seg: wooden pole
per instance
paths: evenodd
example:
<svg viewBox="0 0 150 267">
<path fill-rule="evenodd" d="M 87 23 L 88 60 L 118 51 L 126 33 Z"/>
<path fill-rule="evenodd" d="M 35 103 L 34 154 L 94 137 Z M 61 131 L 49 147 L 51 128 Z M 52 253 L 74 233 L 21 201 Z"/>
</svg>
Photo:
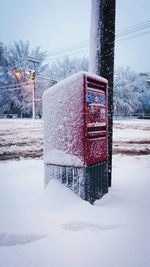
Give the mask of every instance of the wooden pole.
<svg viewBox="0 0 150 267">
<path fill-rule="evenodd" d="M 111 187 L 112 173 L 112 146 L 113 124 L 113 88 L 114 66 L 114 54 L 115 32 L 115 12 L 116 0 L 92 0 L 91 20 L 90 43 L 90 53 L 89 72 L 93 73 L 103 77 L 107 79 L 109 83 L 108 96 L 108 155 L 108 183 Z"/>
</svg>

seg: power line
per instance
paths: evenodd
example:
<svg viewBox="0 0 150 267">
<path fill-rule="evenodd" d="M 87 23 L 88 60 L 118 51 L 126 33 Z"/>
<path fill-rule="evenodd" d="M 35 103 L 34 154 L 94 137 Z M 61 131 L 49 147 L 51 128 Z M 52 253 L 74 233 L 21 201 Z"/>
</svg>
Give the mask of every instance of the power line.
<svg viewBox="0 0 150 267">
<path fill-rule="evenodd" d="M 145 32 L 137 34 L 136 34 L 132 36 L 130 36 L 123 38 L 119 39 L 119 41 L 123 41 L 133 39 L 141 36 L 146 35 L 150 33 L 150 30 Z"/>
<path fill-rule="evenodd" d="M 50 59 L 56 59 L 62 57 L 66 55 L 70 55 L 83 54 L 83 52 L 86 52 L 86 54 L 89 48 L 89 46 L 88 46 L 86 47 L 85 47 L 81 49 L 76 49 L 69 51 L 71 52 L 66 52 L 65 54 L 65 52 L 60 54 L 60 53 L 54 56 L 51 56 Z"/>
<path fill-rule="evenodd" d="M 64 53 L 67 49 L 67 51 L 71 50 L 71 52 L 73 48 L 74 49 L 81 48 L 79 49 L 84 48 L 85 48 L 85 46 L 89 47 L 88 46 L 89 41 L 84 41 L 82 42 L 81 42 L 69 45 L 70 46 L 65 46 L 65 47 L 52 50 L 51 49 L 51 53 L 47 56 L 50 57 L 56 54 L 62 53 L 64 50 Z"/>
<path fill-rule="evenodd" d="M 12 84 L 7 85 L 0 87 L 1 90 L 9 89 L 13 89 L 24 86 L 25 84 L 25 86 L 28 85 L 32 84 L 28 82 L 27 82 L 26 83 Z"/>
<path fill-rule="evenodd" d="M 150 33 L 150 31 L 143 31 L 145 30 L 149 28 L 150 28 L 150 20 L 147 20 L 147 21 L 140 23 L 134 25 L 120 30 L 116 33 L 116 42 L 120 41 L 124 41 L 139 37 Z M 87 52 L 89 48 L 88 43 L 89 45 L 89 41 L 81 41 L 83 42 L 76 43 L 62 48 L 56 49 L 51 51 L 51 54 L 46 58 L 49 58 L 53 60 L 59 58 L 60 58 L 66 55 L 73 55 L 80 54 L 84 52 L 87 53 Z M 5 91 L 5 90 L 10 91 L 17 90 L 21 89 L 22 86 L 32 85 L 31 80 L 29 84 L 29 82 L 21 83 L 17 84 L 7 85 L 0 87 L 0 90 Z M 39 63 L 39 61 L 31 57 L 29 57 L 28 60 L 34 63 Z M 49 78 L 39 76 L 40 79 L 45 79 L 49 80 Z M 136 34 L 133 33 L 138 33 Z"/>
<path fill-rule="evenodd" d="M 117 38 L 124 37 L 124 36 L 132 34 L 136 32 L 140 32 L 149 28 L 150 28 L 150 23 L 145 24 L 147 25 L 141 25 L 141 26 L 137 28 L 135 27 L 136 28 L 132 28 L 129 30 L 125 31 L 121 33 L 116 34 L 116 36 Z"/>
<path fill-rule="evenodd" d="M 51 52 L 47 58 L 54 59 L 65 56 L 65 55 L 78 54 L 86 51 L 87 52 L 89 41 L 84 41 L 82 42 L 81 42 L 74 44 L 61 48 L 56 49 L 51 51 Z M 147 21 L 137 24 L 134 25 L 130 27 L 125 28 L 121 30 L 116 33 L 116 41 L 119 41 L 126 40 L 141 36 L 149 33 L 149 31 L 136 35 L 133 35 L 134 33 L 142 31 L 146 29 L 150 28 L 150 20 L 147 20 Z M 122 39 L 122 37 L 124 37 L 128 35 L 132 35 L 132 36 Z M 84 51 L 81 51 L 82 50 Z"/>
<path fill-rule="evenodd" d="M 32 80 L 29 80 L 28 82 L 16 84 L 11 84 L 0 87 L 0 90 L 5 91 L 10 91 L 17 90 L 22 88 L 22 86 L 29 86 L 33 85 Z M 57 81 L 55 81 L 55 80 L 48 77 L 38 76 L 37 77 L 40 81 L 41 82 L 37 81 L 37 82 L 41 83 L 47 81 L 54 82 L 52 83 L 57 83 Z"/>
<path fill-rule="evenodd" d="M 130 31 L 143 28 L 144 27 L 146 27 L 150 25 L 150 20 L 148 20 L 142 23 L 136 24 L 132 26 L 122 29 L 117 32 L 118 35 L 124 33 L 122 34 L 126 33 L 125 34 Z"/>
<path fill-rule="evenodd" d="M 10 85 L 9 87 L 5 87 L 5 88 L 0 87 L 0 91 L 1 89 L 0 93 L 8 91 L 16 91 L 22 89 L 22 86 L 30 86 L 34 85 L 31 83 L 27 83 L 25 84 L 26 83 L 19 85 L 15 87 L 13 87 Z M 50 81 L 54 83 L 54 84 L 58 82 L 56 81 L 55 80 L 44 77 L 42 81 L 38 82 L 39 83 L 41 84 L 42 83 L 46 81 L 44 80 L 49 81 Z"/>
<path fill-rule="evenodd" d="M 20 87 L 16 88 L 11 88 L 2 90 L 2 92 L 1 93 L 5 91 L 13 91 L 20 90 L 22 88 Z M 0 89 L 1 89 L 1 88 L 0 87 Z"/>
</svg>

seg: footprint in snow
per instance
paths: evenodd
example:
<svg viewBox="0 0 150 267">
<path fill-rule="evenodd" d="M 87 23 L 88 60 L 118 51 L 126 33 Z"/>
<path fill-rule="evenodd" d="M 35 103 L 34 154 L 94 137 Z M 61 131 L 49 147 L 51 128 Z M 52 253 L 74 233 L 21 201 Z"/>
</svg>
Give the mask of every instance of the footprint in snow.
<svg viewBox="0 0 150 267">
<path fill-rule="evenodd" d="M 0 246 L 14 246 L 20 244 L 22 245 L 25 244 L 36 241 L 40 239 L 45 237 L 45 235 L 37 235 L 32 233 L 28 234 L 18 234 L 4 233 L 0 233 Z"/>
<path fill-rule="evenodd" d="M 62 228 L 66 230 L 73 231 L 79 231 L 87 229 L 93 231 L 97 231 L 112 230 L 118 227 L 118 225 L 108 225 L 99 223 L 83 222 L 72 222 L 68 223 L 62 224 Z"/>
</svg>

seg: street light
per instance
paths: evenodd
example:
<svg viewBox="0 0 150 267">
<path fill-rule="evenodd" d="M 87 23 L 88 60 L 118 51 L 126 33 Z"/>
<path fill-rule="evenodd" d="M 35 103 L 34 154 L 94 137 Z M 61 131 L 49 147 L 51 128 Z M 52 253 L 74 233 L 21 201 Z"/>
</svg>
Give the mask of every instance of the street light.
<svg viewBox="0 0 150 267">
<path fill-rule="evenodd" d="M 16 79 L 20 79 L 22 75 L 20 71 L 16 71 L 15 74 L 15 76 L 18 78 Z"/>
</svg>

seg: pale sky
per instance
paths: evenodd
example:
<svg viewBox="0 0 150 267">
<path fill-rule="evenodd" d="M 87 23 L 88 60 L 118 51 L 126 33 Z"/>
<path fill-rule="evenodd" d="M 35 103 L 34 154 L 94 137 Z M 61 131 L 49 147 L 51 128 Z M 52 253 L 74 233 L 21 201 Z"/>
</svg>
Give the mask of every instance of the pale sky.
<svg viewBox="0 0 150 267">
<path fill-rule="evenodd" d="M 88 41 L 90 36 L 90 26 L 91 4 L 91 0 L 65 0 L 61 1 L 57 0 L 28 0 L 24 1 L 16 0 L 0 0 L 0 16 L 1 20 L 0 29 L 1 42 L 8 44 L 20 39 L 24 41 L 29 40 L 33 48 L 38 45 L 41 46 L 41 50 L 47 50 L 50 54 L 52 50 L 64 47 L 81 42 Z M 150 41 L 150 28 L 144 31 L 149 31 L 149 34 L 143 35 L 133 39 L 121 41 L 116 39 L 115 54 L 115 65 L 120 66 L 130 66 L 133 70 L 142 72 L 145 71 L 150 72 L 150 66 L 149 62 L 150 57 L 149 53 Z M 125 28 L 150 20 L 150 0 L 116 0 L 116 32 Z"/>
</svg>

